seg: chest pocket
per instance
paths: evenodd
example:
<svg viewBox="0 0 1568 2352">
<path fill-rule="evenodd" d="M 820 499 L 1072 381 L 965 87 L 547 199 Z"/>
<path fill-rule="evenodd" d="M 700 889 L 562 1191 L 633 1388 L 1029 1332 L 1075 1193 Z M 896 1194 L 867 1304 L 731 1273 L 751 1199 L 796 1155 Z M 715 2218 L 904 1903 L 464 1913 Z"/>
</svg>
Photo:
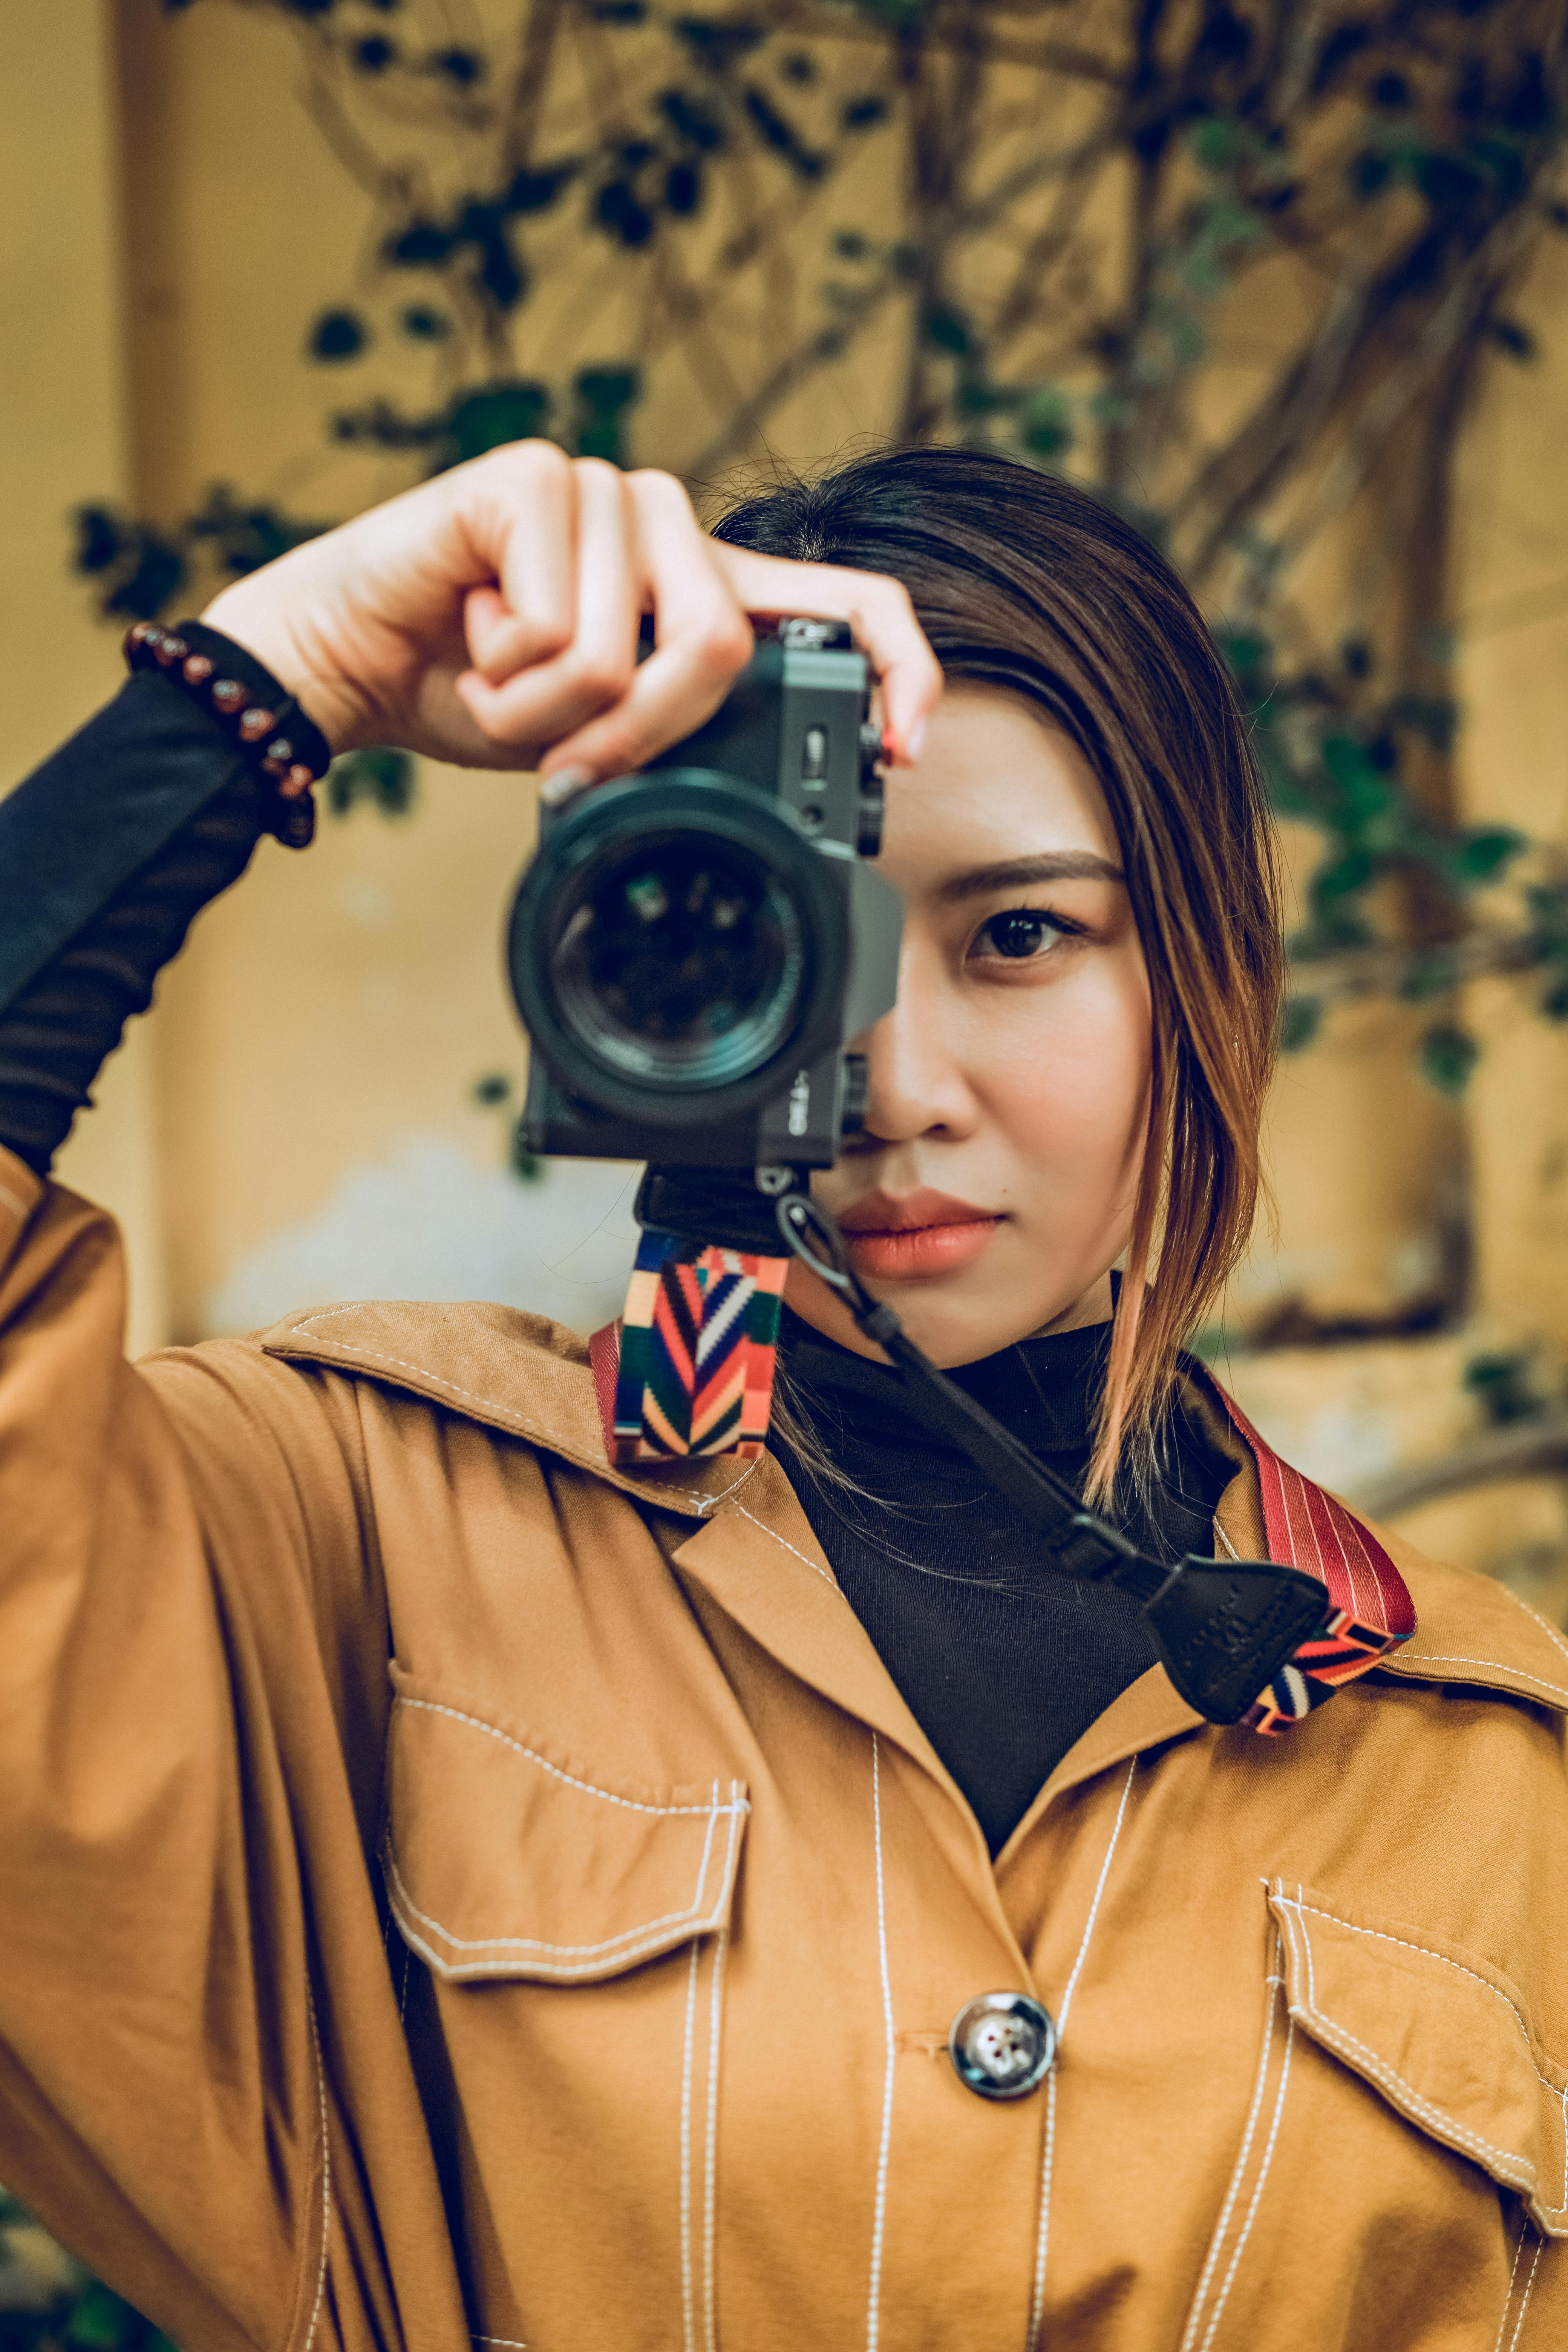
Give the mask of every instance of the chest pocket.
<svg viewBox="0 0 1568 2352">
<path fill-rule="evenodd" d="M 1352 1921 L 1322 1895 L 1273 1882 L 1268 1903 L 1281 1935 L 1287 2000 L 1296 2025 L 1359 2075 L 1409 2122 L 1473 2162 L 1523 2200 L 1536 2225 L 1550 2236 L 1568 2236 L 1568 2073 L 1543 2051 L 1521 1992 L 1480 1958 L 1392 1921 Z"/>
<path fill-rule="evenodd" d="M 728 1925 L 748 1806 L 744 1783 L 728 1778 L 701 1786 L 643 1789 L 605 1782 L 412 1680 L 394 1666 L 395 1692 L 384 1798 L 384 1862 L 393 1914 L 406 1942 L 442 1979 L 591 1982 L 613 1976 Z"/>
</svg>

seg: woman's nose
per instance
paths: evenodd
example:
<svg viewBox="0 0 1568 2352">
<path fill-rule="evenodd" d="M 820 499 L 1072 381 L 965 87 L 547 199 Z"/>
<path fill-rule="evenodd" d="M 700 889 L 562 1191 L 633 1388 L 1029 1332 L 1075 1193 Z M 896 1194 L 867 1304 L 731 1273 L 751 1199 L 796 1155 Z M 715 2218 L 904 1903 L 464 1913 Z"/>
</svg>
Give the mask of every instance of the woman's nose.
<svg viewBox="0 0 1568 2352">
<path fill-rule="evenodd" d="M 864 1130 L 868 1137 L 891 1144 L 933 1133 L 955 1137 L 972 1132 L 976 1118 L 976 1100 L 960 1059 L 952 1048 L 939 990 L 924 985 L 906 954 L 895 1007 L 856 1043 L 868 1059 L 868 1092 Z"/>
</svg>

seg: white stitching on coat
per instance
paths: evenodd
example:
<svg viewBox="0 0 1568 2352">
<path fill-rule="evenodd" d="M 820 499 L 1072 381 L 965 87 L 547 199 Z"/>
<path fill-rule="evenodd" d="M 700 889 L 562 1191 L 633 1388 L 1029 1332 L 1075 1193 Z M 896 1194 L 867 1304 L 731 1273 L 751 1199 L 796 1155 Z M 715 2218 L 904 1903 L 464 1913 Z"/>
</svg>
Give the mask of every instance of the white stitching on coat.
<svg viewBox="0 0 1568 2352">
<path fill-rule="evenodd" d="M 1521 2182 L 1506 2174 L 1515 2187 L 1527 2186 L 1532 2200 L 1539 2195 L 1536 2168 L 1521 2152 L 1496 2149 L 1479 2136 L 1459 2123 L 1418 2092 L 1375 2053 L 1355 2040 L 1345 2028 L 1324 2017 L 1317 2008 L 1310 1933 L 1306 1928 L 1304 1912 L 1315 1906 L 1305 1906 L 1299 1894 L 1294 1905 L 1284 1895 L 1281 1889 L 1278 1897 L 1285 1912 L 1294 1909 L 1300 1921 L 1307 1954 L 1309 1987 L 1309 2015 L 1331 2036 L 1335 2034 L 1369 2061 L 1374 2073 L 1385 2075 L 1389 2084 L 1405 2093 L 1414 2107 L 1423 2109 L 1427 2116 L 1441 2124 L 1457 2138 L 1469 2141 L 1473 2147 L 1500 2163 L 1506 2161 L 1520 2168 L 1524 2177 Z M 1568 2133 L 1568 2096 L 1541 2074 L 1531 2055 L 1531 2065 L 1539 2082 L 1563 2105 L 1565 2133 Z M 1540 2207 L 1542 2213 L 1553 2220 L 1568 2210 L 1568 2195 L 1559 2208 Z M 1426 1951 L 1426 1948 L 1412 1945 L 1408 1948 L 1434 1959 L 1444 1959 L 1443 1955 Z M 1497 1997 L 1503 2000 L 1518 2020 L 1520 2013 L 1507 1996 L 1498 1993 Z M 1335 1920 L 1335 1915 L 1317 1911 L 1314 1915 L 1323 1916 L 1349 1927 L 1352 1923 Z M 1459 1963 L 1447 1962 L 1467 1975 L 1473 1975 L 1473 1971 L 1462 1969 Z M 1568 2144 L 1565 2144 L 1565 2182 L 1568 2182 Z M 1380 1932 L 1372 1930 L 1352 1930 L 1372 1934 Z M 1477 1977 L 1476 1981 L 1485 1984 L 1485 1980 Z M 1396 1942 L 1401 1939 L 1385 1938 Z"/>
<path fill-rule="evenodd" d="M 1471 1979 L 1508 2007 L 1519 2026 L 1538 2080 L 1558 2099 L 1568 2097 L 1568 2093 L 1542 2074 L 1535 2063 L 1528 2025 L 1513 2000 L 1474 1970 L 1436 1950 L 1398 1937 L 1353 1923 L 1316 1906 L 1305 1906 L 1300 1891 L 1295 1907 L 1322 1917 L 1355 1934 L 1384 1940 L 1449 1968 Z M 1565 2147 L 1564 2210 L 1568 2210 L 1568 2147 Z M 1286 1902 L 1280 1882 L 1274 1883 L 1280 1900 Z"/>
<path fill-rule="evenodd" d="M 877 2352 L 879 2340 L 879 2305 L 896 2053 L 896 2040 L 891 1999 L 886 1923 L 884 1872 L 879 1792 L 879 1744 L 877 1732 L 871 1731 L 874 1843 L 879 1964 L 885 2036 L 884 2092 L 875 2199 L 866 2352 Z"/>
<path fill-rule="evenodd" d="M 710 2041 L 704 2179 L 704 2296 L 706 2352 L 716 2352 L 715 2263 L 716 2259 L 716 2142 L 721 2011 L 721 1989 L 729 1930 L 721 1927 L 715 1944 L 710 1998 Z"/>
<path fill-rule="evenodd" d="M 1026 2338 L 1027 2352 L 1035 2352 L 1042 2322 L 1054 2151 L 1058 2075 L 1054 2061 L 1047 2084 L 1047 2116 L 1037 2237 L 1036 2259 Z M 1120 1834 L 1137 1762 L 1136 1755 L 1130 1762 L 1110 1841 L 1104 1855 L 1077 1957 L 1056 2020 L 1058 2057 L 1073 1996 L 1085 1959 L 1111 1861 Z"/>
<path fill-rule="evenodd" d="M 586 1959 L 571 1968 L 549 1959 L 465 1959 L 458 1962 L 464 1976 L 516 1976 L 526 1969 L 531 1978 L 563 1978 L 566 1980 L 604 1971 L 613 1960 L 615 1969 L 630 1969 L 631 1962 L 669 1949 L 672 1943 L 679 1943 L 679 1937 L 660 1933 L 636 1943 L 628 1943 L 616 1952 L 607 1952 L 604 1961 Z M 416 1932 L 400 1906 L 396 1918 L 403 1938 L 437 1972 L 451 1977 L 451 1962 Z M 698 1936 L 708 1936 L 724 1922 L 726 1894 L 721 1894 L 708 1919 L 693 1919 L 690 1929 Z M 436 1922 L 430 1922 L 439 1934 L 446 1931 Z"/>
<path fill-rule="evenodd" d="M 32 1214 L 32 1209 L 22 1195 L 12 1191 L 7 1184 L 0 1181 L 0 1202 L 14 1212 L 18 1218 L 25 1223 Z"/>
<path fill-rule="evenodd" d="M 312 1992 L 307 1980 L 306 1994 L 309 2021 L 317 2074 L 322 2176 L 321 2251 L 315 2301 L 303 2352 L 311 2352 L 321 2311 L 328 2270 L 331 2219 L 331 2165 L 327 2097 L 323 2058 Z"/>
<path fill-rule="evenodd" d="M 680 2209 L 683 2352 L 695 2352 L 690 2235 L 690 2117 L 696 1993 L 701 1939 L 693 1937 L 689 1972 L 684 2038 L 680 2116 Z"/>
<path fill-rule="evenodd" d="M 1415 1654 L 1402 1649 L 1384 1663 L 1392 1666 L 1449 1664 L 1462 1664 L 1484 1667 L 1535 1684 L 1568 1703 L 1568 1688 L 1554 1685 L 1539 1676 L 1528 1674 L 1522 1669 L 1495 1660 L 1443 1654 Z"/>
<path fill-rule="evenodd" d="M 1451 2136 L 1453 2142 L 1463 2142 L 1500 2165 L 1514 2168 L 1502 2175 L 1515 2188 L 1527 2188 L 1534 2195 L 1536 2174 L 1527 2159 L 1512 2150 L 1500 2150 L 1457 2121 L 1419 2093 L 1373 2051 L 1318 2010 L 1311 1988 L 1310 1940 L 1300 1908 L 1281 1896 L 1281 1905 L 1286 1913 L 1296 1909 L 1308 1955 L 1309 2000 L 1305 2013 L 1331 2048 L 1352 2051 L 1367 2062 L 1370 2074 L 1394 2093 L 1402 2093 L 1408 2103 L 1407 2112 L 1418 2113 Z"/>
<path fill-rule="evenodd" d="M 1505 1585 L 1500 1588 L 1514 1603 L 1519 1606 L 1539 1629 L 1544 1632 L 1554 1645 L 1568 1654 L 1568 1640 L 1547 1620 L 1527 1603 L 1510 1587 Z"/>
<path fill-rule="evenodd" d="M 551 1763 L 541 1755 L 478 1717 L 447 1705 L 398 1695 L 395 1705 L 436 1713 L 467 1724 L 511 1748 L 551 1776 L 583 1792 L 628 1810 L 658 1816 L 680 1815 L 700 1816 L 718 1809 L 716 1793 L 711 1805 L 694 1804 L 661 1806 L 626 1799 L 579 1779 Z"/>
<path fill-rule="evenodd" d="M 831 1588 L 840 1598 L 844 1597 L 834 1577 L 773 1529 L 737 1502 L 732 1507 L 742 1516 L 829 1583 Z"/>
<path fill-rule="evenodd" d="M 536 1952 L 577 1958 L 609 1954 L 616 1947 L 663 1928 L 690 1924 L 701 1905 L 710 1856 L 715 1822 L 725 1811 L 731 1815 L 731 1830 L 729 1852 L 732 1853 L 734 1825 L 739 1811 L 750 1808 L 721 1807 L 716 1802 L 710 1814 L 696 1889 L 691 1902 L 678 1912 L 643 1920 L 594 1944 L 566 1945 L 524 1937 L 496 1937 L 470 1940 L 458 1937 L 435 1917 L 423 1912 L 414 1902 L 388 1839 L 384 1855 L 385 1864 L 395 1884 L 400 1910 L 442 1937 L 445 1942 L 460 1952 L 502 1948 L 514 1952 Z"/>
<path fill-rule="evenodd" d="M 1215 2228 L 1212 2236 L 1178 2352 L 1190 2352 L 1214 2269 L 1229 2224 L 1230 2217 L 1245 2173 L 1266 2084 L 1276 2028 L 1275 2011 L 1283 1984 L 1283 1976 L 1270 1973 L 1264 1979 L 1268 1993 L 1264 2031 L 1253 2096 L 1240 2147 Z M 1279 1968 L 1282 1941 L 1278 1926 L 1275 1929 L 1275 1964 Z"/>
<path fill-rule="evenodd" d="M 668 1927 L 689 1924 L 700 1906 L 710 1856 L 714 1822 L 722 1809 L 716 1807 L 710 1819 L 700 1862 L 697 1888 L 691 1902 L 676 1912 L 640 1921 L 598 1942 L 580 1945 L 565 1945 L 523 1936 L 468 1940 L 457 1937 L 436 1917 L 422 1911 L 415 1903 L 388 1842 L 385 1855 L 386 1867 L 395 1883 L 401 1910 L 444 1938 L 445 1942 L 460 1952 L 501 1948 L 513 1952 L 536 1952 L 577 1958 L 608 1953 L 618 1945 Z"/>
<path fill-rule="evenodd" d="M 1501 2352 L 1503 2334 L 1507 2326 L 1509 2314 L 1512 2300 L 1514 2282 L 1522 2248 L 1531 2225 L 1528 2214 L 1521 2208 L 1520 2233 L 1516 2245 L 1499 2327 L 1492 2352 Z"/>
<path fill-rule="evenodd" d="M 1534 2278 L 1545 2241 L 1538 2232 L 1536 2249 L 1526 2282 L 1514 2332 L 1510 2343 L 1510 2352 L 1514 2352 L 1518 2345 L 1532 2289 Z"/>
<path fill-rule="evenodd" d="M 485 1975 L 517 1976 L 525 1966 L 529 1979 L 571 1980 L 593 1976 L 604 1964 L 591 1960 L 575 1966 L 558 1965 L 542 1959 L 531 1959 L 525 1964 L 514 1959 L 459 1963 L 464 1978 Z M 666 1952 L 680 1937 L 660 1934 L 649 1936 L 643 1943 L 627 1946 L 611 1956 L 617 1969 L 629 1968 L 636 1959 Z M 451 1964 L 417 1934 L 400 1910 L 398 1916 L 399 1929 L 411 1948 L 437 1971 L 449 1976 L 453 1973 Z M 726 1905 L 721 1900 L 712 1916 L 692 1924 L 692 1932 L 699 1935 L 711 1932 L 721 1925 Z"/>
<path fill-rule="evenodd" d="M 1219 2323 L 1257 2212 L 1276 2145 L 1288 2085 L 1295 2022 L 1293 2016 L 1289 2021 L 1279 2085 L 1270 2129 L 1243 2226 L 1239 2233 L 1199 2352 L 1208 2352 Z"/>
</svg>

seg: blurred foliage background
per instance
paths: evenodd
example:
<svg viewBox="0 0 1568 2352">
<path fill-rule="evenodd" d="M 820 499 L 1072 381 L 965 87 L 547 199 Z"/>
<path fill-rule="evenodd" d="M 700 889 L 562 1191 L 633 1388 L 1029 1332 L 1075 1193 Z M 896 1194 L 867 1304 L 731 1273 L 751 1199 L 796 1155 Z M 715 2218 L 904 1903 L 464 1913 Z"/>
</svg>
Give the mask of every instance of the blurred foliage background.
<svg viewBox="0 0 1568 2352">
<path fill-rule="evenodd" d="M 324 398 L 323 430 L 341 446 L 405 454 L 429 472 L 532 433 L 624 463 L 650 370 L 679 366 L 702 401 L 695 432 L 637 454 L 700 480 L 754 448 L 774 415 L 895 305 L 906 321 L 894 436 L 980 443 L 1073 475 L 1134 519 L 1172 554 L 1212 613 L 1251 710 L 1279 807 L 1322 836 L 1300 927 L 1286 1047 L 1310 1043 L 1328 1001 L 1383 990 L 1430 1009 L 1417 1050 L 1433 1086 L 1461 1089 L 1476 1056 L 1457 992 L 1482 969 L 1522 974 L 1545 1018 L 1568 1019 L 1568 887 L 1559 857 L 1513 826 L 1465 824 L 1455 808 L 1451 532 L 1459 433 L 1487 368 L 1532 364 L 1536 339 L 1513 305 L 1539 239 L 1568 231 L 1562 7 L 1553 0 L 1330 7 L 1136 0 L 1090 10 L 992 0 L 837 0 L 710 16 L 626 0 L 528 0 L 459 41 L 439 0 L 177 0 L 178 7 L 242 5 L 285 19 L 299 42 L 302 105 L 371 205 L 357 282 L 295 331 L 341 396 Z M 78 559 L 110 616 L 156 617 L 193 594 L 194 575 L 244 572 L 322 524 L 217 483 L 193 511 L 163 525 L 94 503 L 80 509 Z M 1299 594 L 1300 575 L 1375 476 L 1382 525 L 1376 564 L 1327 629 Z M 1240 398 L 1215 321 L 1238 300 L 1277 299 L 1282 262 L 1295 299 Z M 335 804 L 407 805 L 407 764 L 372 754 L 339 774 Z M 350 392 L 390 339 L 422 356 L 423 399 Z M 572 365 L 612 279 L 627 331 L 618 353 Z M 845 167 L 876 133 L 884 169 L 850 188 Z M 802 214 L 820 223 L 816 254 L 798 251 Z"/>
</svg>

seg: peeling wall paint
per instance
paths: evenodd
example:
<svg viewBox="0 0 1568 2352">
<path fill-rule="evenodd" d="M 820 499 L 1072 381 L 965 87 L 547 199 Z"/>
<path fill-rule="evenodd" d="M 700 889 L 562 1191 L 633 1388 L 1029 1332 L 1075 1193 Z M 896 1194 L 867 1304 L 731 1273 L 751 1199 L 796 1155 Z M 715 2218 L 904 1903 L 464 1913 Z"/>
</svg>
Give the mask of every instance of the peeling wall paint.
<svg viewBox="0 0 1568 2352">
<path fill-rule="evenodd" d="M 440 1134 L 412 1129 L 379 1159 L 349 1166 L 317 1214 L 280 1228 L 238 1258 L 208 1298 L 205 1321 L 213 1334 L 262 1328 L 294 1309 L 364 1297 L 456 1300 L 480 1298 L 540 1313 L 585 1335 L 620 1312 L 637 1237 L 632 1206 L 642 1169 L 627 1162 L 552 1161 L 528 1183 L 500 1169 L 480 1167 Z"/>
</svg>

